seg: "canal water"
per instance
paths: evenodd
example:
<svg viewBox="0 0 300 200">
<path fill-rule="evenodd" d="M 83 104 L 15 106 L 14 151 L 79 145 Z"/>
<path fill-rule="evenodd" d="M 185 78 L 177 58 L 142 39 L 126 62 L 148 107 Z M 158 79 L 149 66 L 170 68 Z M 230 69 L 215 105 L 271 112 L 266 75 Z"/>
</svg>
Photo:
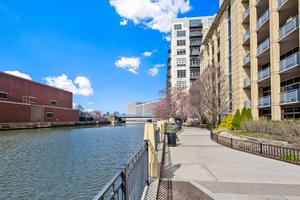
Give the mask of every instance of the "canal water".
<svg viewBox="0 0 300 200">
<path fill-rule="evenodd" d="M 144 125 L 127 125 L 116 127 L 107 127 L 61 128 L 29 130 L 7 131 L 0 132 L 0 199 L 28 199 L 32 200 L 37 199 L 92 199 L 99 191 L 125 163 L 127 163 L 137 150 L 142 146 Z"/>
</svg>

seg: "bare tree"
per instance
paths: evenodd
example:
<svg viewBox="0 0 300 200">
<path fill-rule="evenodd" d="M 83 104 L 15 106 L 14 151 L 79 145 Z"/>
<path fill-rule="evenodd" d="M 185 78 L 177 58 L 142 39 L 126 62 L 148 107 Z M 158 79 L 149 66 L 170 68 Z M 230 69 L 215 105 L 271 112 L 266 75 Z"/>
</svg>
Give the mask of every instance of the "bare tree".
<svg viewBox="0 0 300 200">
<path fill-rule="evenodd" d="M 204 118 L 216 125 L 218 124 L 220 120 L 222 115 L 226 114 L 228 111 L 228 90 L 227 77 L 224 72 L 222 68 L 218 65 L 209 66 L 204 69 L 199 78 L 195 81 L 190 90 L 190 108 L 192 115 L 198 119 Z"/>
</svg>

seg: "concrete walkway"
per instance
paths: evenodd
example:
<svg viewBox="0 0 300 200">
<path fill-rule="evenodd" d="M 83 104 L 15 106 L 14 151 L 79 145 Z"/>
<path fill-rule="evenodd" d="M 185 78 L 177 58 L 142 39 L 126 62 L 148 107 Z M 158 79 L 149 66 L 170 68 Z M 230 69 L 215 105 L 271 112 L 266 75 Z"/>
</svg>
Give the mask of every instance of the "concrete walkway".
<svg viewBox="0 0 300 200">
<path fill-rule="evenodd" d="M 166 190 L 166 188 L 170 188 L 167 193 L 172 193 L 171 197 L 160 193 L 160 199 L 203 199 L 238 200 L 283 199 L 293 200 L 300 199 L 300 166 L 290 164 L 234 150 L 220 145 L 210 140 L 209 131 L 204 129 L 192 128 L 185 128 L 183 132 L 179 134 L 179 143 L 177 147 L 170 147 L 166 148 L 165 163 L 164 170 L 162 174 L 164 180 L 161 185 L 160 191 Z M 179 187 L 171 187 L 175 185 Z"/>
</svg>

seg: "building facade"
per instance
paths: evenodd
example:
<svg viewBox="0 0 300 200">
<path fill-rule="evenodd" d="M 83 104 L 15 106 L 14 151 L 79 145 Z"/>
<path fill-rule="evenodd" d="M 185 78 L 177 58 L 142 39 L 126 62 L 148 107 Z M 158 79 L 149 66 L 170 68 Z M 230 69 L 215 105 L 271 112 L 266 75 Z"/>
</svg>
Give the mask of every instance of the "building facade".
<svg viewBox="0 0 300 200">
<path fill-rule="evenodd" d="M 218 65 L 224 69 L 228 77 L 229 109 L 233 114 L 238 109 L 246 107 L 251 108 L 254 119 L 258 119 L 263 116 L 268 117 L 274 120 L 280 120 L 286 118 L 300 118 L 300 89 L 299 36 L 299 15 L 300 5 L 299 0 L 220 0 L 220 9 L 212 25 L 204 37 L 204 44 L 201 50 L 201 56 L 204 62 L 204 66 L 210 65 L 214 66 Z"/>
<path fill-rule="evenodd" d="M 0 73 L 0 109 L 1 113 L 0 118 L 0 123 L 23 122 L 50 122 L 73 121 L 79 121 L 79 111 L 72 109 L 73 98 L 71 92 L 69 92 L 38 83 L 32 81 L 1 72 Z"/>
<path fill-rule="evenodd" d="M 169 56 L 168 61 L 168 78 L 169 82 L 167 88 L 177 88 L 181 90 L 188 90 L 195 79 L 199 78 L 201 65 L 200 54 L 200 48 L 202 44 L 203 34 L 209 27 L 213 20 L 213 15 L 208 17 L 181 18 L 174 19 L 172 29 L 171 42 L 171 46 L 168 52 Z"/>
<path fill-rule="evenodd" d="M 136 116 L 146 116 L 151 117 L 153 116 L 153 112 L 155 105 L 160 101 L 155 101 L 151 102 L 147 102 L 147 103 L 142 102 L 138 102 L 130 104 L 128 104 L 127 109 L 127 115 Z"/>
</svg>

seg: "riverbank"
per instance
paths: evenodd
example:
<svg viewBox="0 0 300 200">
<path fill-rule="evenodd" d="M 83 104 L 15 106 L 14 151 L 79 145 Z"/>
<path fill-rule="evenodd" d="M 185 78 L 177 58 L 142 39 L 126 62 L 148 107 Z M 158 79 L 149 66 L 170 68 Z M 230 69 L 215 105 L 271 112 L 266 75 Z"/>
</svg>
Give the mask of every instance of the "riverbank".
<svg viewBox="0 0 300 200">
<path fill-rule="evenodd" d="M 32 122 L 14 123 L 0 123 L 0 131 L 7 130 L 12 130 L 27 129 L 46 128 L 58 127 L 71 126 L 75 126 L 94 125 L 108 125 L 112 123 L 109 121 L 78 121 L 76 122 Z"/>
</svg>

